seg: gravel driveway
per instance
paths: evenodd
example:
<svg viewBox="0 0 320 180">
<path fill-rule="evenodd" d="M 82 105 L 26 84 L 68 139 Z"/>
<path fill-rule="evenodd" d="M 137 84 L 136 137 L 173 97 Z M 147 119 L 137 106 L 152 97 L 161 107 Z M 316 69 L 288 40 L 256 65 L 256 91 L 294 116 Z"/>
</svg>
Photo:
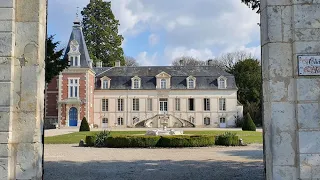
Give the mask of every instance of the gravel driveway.
<svg viewBox="0 0 320 180">
<path fill-rule="evenodd" d="M 45 169 L 44 180 L 102 180 L 184 180 L 228 180 L 232 179 L 245 180 L 258 180 L 263 179 L 262 145 L 252 145 L 244 147 L 224 147 L 202 148 L 166 149 L 136 149 L 82 148 L 75 145 L 45 145 Z"/>
</svg>

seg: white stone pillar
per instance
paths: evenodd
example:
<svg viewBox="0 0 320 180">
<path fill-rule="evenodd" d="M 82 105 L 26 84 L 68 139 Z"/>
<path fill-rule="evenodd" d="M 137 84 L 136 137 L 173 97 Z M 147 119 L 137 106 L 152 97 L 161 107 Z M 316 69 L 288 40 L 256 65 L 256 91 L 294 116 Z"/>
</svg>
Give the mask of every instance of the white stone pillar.
<svg viewBox="0 0 320 180">
<path fill-rule="evenodd" d="M 298 71 L 298 55 L 315 55 L 320 53 L 320 0 L 261 0 L 261 33 L 263 80 L 264 140 L 264 151 L 266 170 L 266 178 L 278 180 L 307 179 L 315 179 L 320 178 L 320 113 L 319 109 L 320 97 L 320 76 L 299 76 Z"/>
<path fill-rule="evenodd" d="M 44 103 L 45 72 L 44 71 L 46 24 L 46 0 L 2 0 L 0 3 L 0 167 L 0 179 L 42 179 L 42 154 L 43 150 L 42 141 L 42 134 Z"/>
</svg>

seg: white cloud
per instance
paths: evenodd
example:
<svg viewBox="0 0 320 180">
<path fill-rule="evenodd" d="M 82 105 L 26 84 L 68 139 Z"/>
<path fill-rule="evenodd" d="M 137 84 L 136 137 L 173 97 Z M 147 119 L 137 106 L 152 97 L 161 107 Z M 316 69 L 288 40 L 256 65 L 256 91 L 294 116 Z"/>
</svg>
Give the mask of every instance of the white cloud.
<svg viewBox="0 0 320 180">
<path fill-rule="evenodd" d="M 186 56 L 188 56 L 196 58 L 200 60 L 207 60 L 215 57 L 213 53 L 210 49 L 207 48 L 203 49 L 192 49 L 194 48 L 189 49 L 185 47 L 177 47 L 173 48 L 167 47 L 164 53 L 167 60 L 171 63 L 171 61 L 179 57 Z"/>
<path fill-rule="evenodd" d="M 157 65 L 157 58 L 158 54 L 156 53 L 155 53 L 150 56 L 148 54 L 146 51 L 142 51 L 144 52 L 140 52 L 136 58 L 137 61 L 140 65 L 145 66 L 152 66 Z"/>
<path fill-rule="evenodd" d="M 149 45 L 153 46 L 157 44 L 158 44 L 159 40 L 159 37 L 155 34 L 150 34 L 149 37 Z"/>
</svg>

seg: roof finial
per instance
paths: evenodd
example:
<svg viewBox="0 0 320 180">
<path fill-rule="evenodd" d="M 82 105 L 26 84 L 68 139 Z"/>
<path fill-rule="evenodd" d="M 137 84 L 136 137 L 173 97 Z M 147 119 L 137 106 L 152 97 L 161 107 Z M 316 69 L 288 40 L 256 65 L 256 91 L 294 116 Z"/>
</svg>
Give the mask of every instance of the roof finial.
<svg viewBox="0 0 320 180">
<path fill-rule="evenodd" d="M 79 7 L 77 7 L 76 16 L 76 18 L 74 22 L 74 25 L 80 25 L 79 14 Z"/>
</svg>

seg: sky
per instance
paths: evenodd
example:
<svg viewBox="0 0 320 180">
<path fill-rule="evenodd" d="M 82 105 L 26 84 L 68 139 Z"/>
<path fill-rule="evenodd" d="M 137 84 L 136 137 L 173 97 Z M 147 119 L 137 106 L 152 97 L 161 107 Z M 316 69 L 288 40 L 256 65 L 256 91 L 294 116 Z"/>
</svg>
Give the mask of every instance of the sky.
<svg viewBox="0 0 320 180">
<path fill-rule="evenodd" d="M 203 60 L 211 59 L 226 53 L 238 51 L 246 51 L 257 58 L 261 57 L 260 38 L 260 30 L 258 24 L 260 22 L 259 15 L 238 0 L 111 0 L 113 13 L 120 23 L 119 32 L 124 37 L 124 41 L 122 45 L 125 55 L 133 57 L 138 61 L 140 65 L 148 66 L 153 65 L 170 65 L 173 59 L 183 56 L 191 56 Z M 60 42 L 60 48 L 64 48 L 67 44 L 72 30 L 73 21 L 75 20 L 78 6 L 80 11 L 88 4 L 90 0 L 50 0 L 48 12 L 48 35 L 55 35 L 55 40 Z"/>
</svg>

